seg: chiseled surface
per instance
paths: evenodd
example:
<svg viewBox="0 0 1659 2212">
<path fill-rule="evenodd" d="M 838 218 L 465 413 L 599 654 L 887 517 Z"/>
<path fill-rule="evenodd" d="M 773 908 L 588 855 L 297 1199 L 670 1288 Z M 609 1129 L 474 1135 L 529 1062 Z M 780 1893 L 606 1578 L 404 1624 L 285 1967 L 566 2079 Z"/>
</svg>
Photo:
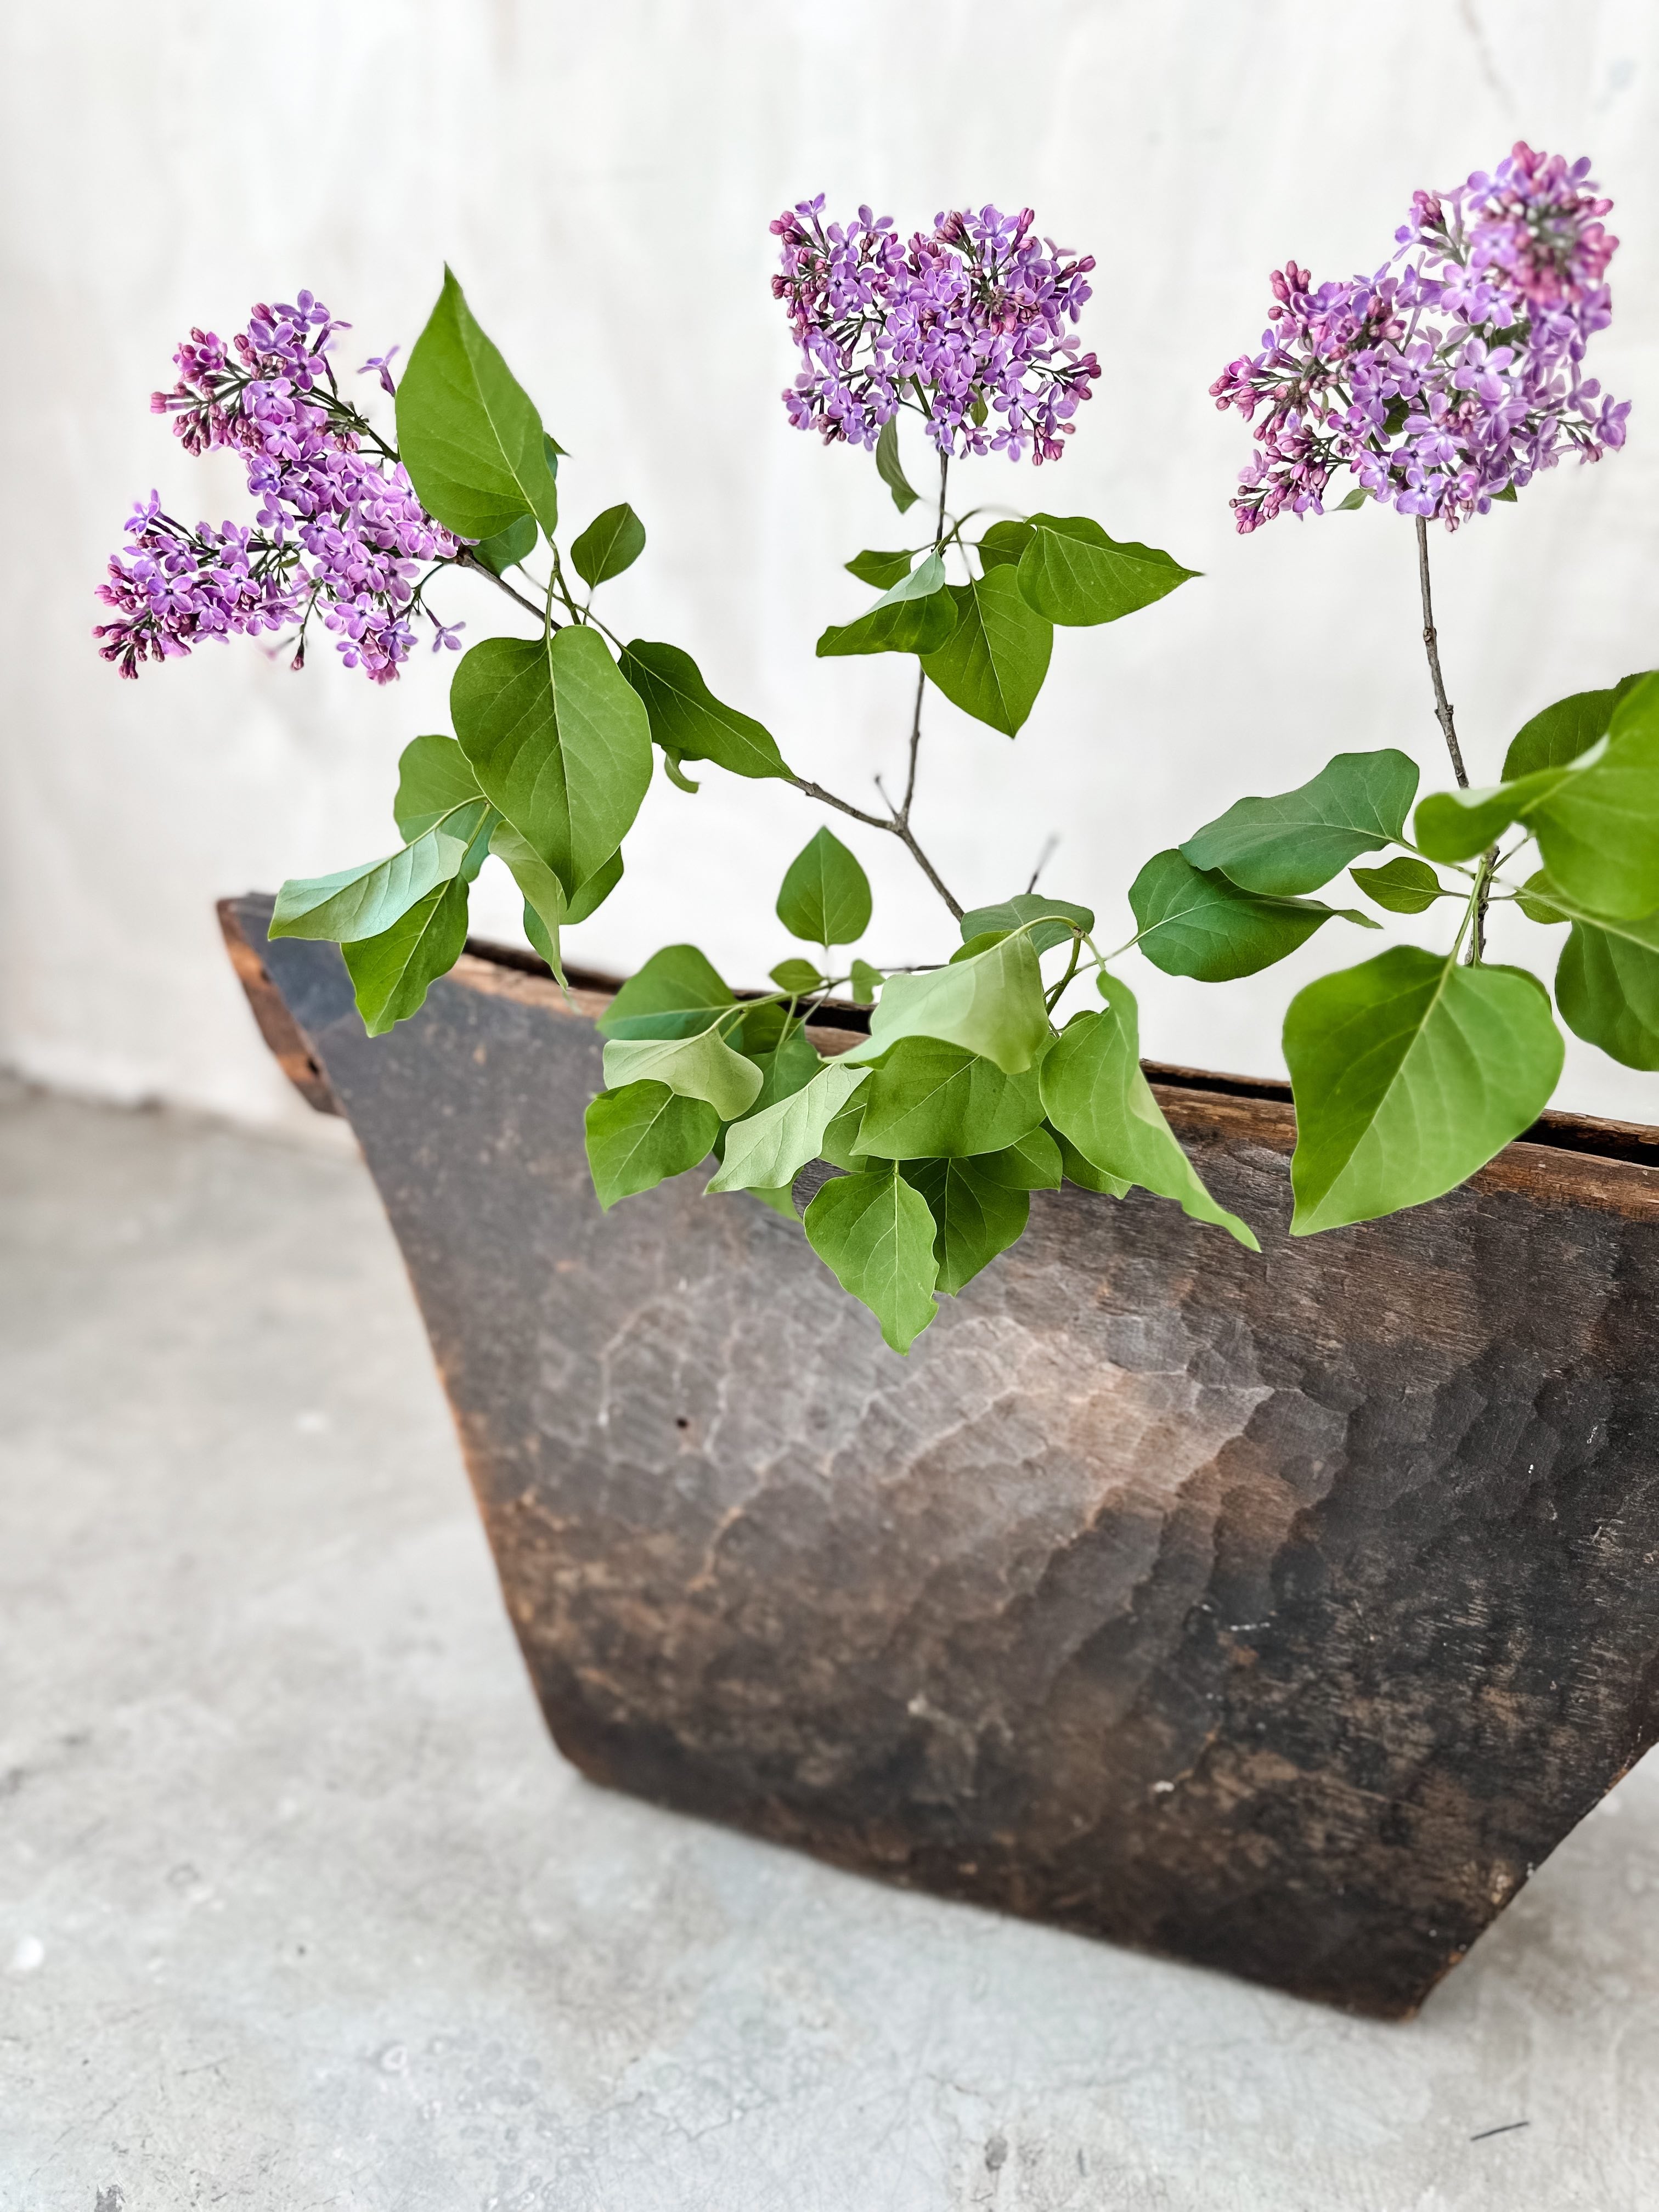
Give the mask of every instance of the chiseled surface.
<svg viewBox="0 0 1659 2212">
<path fill-rule="evenodd" d="M 585 1784 L 548 1744 L 515 1650 L 397 1254 L 361 1166 L 177 1119 L 14 1095 L 0 1112 L 0 2197 L 6 2212 L 173 2212 L 218 2203 L 273 2212 L 1647 2212 L 1659 2153 L 1659 1771 L 1644 1765 L 1571 1837 L 1410 2026 L 1367 2023 L 1225 1978 L 867 1881 Z"/>
<path fill-rule="evenodd" d="M 601 1084 L 599 1038 L 548 982 L 472 959 L 433 988 L 422 1015 L 384 1040 L 365 1039 L 333 948 L 283 940 L 264 957 L 356 1129 L 411 1271 L 490 1529 L 511 1613 L 558 1741 L 590 1775 L 856 1867 L 1386 2015 L 1413 2008 L 1659 1728 L 1658 1172 L 1522 1146 L 1440 1205 L 1313 1240 L 1290 1240 L 1285 1109 L 1186 1093 L 1170 1109 L 1215 1193 L 1261 1231 L 1261 1257 L 1139 1193 L 1121 1205 L 1071 1189 L 1034 1196 L 1030 1232 L 942 1312 L 902 1366 L 786 1222 L 753 1201 L 705 1202 L 692 1175 L 601 1216 L 580 1141 L 582 1107 Z"/>
</svg>

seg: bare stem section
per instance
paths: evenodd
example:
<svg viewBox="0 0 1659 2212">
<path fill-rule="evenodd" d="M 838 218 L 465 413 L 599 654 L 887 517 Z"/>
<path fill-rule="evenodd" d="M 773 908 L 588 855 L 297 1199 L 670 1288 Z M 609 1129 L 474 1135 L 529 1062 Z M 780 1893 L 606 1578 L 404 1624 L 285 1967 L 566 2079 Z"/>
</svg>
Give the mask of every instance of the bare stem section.
<svg viewBox="0 0 1659 2212">
<path fill-rule="evenodd" d="M 1454 711 L 1447 696 L 1437 648 L 1437 634 L 1433 617 L 1426 519 L 1419 515 L 1415 519 L 1423 623 L 1422 635 L 1436 702 L 1436 714 L 1446 742 L 1457 784 L 1467 790 L 1469 782 L 1455 726 Z M 1485 953 L 1486 915 L 1492 869 L 1498 851 L 1494 845 L 1483 858 L 1472 899 L 1472 929 L 1465 962 L 1472 966 L 1480 963 Z"/>
<path fill-rule="evenodd" d="M 885 817 L 860 809 L 812 781 L 794 775 L 790 779 L 802 793 L 870 827 L 895 835 L 906 848 L 956 921 L 960 921 L 964 910 L 919 843 L 909 824 L 915 790 L 926 679 L 925 671 L 919 668 L 909 735 L 906 779 L 902 799 L 895 806 L 878 777 L 876 784 L 890 810 Z M 941 454 L 939 500 L 933 552 L 940 552 L 945 538 L 948 455 Z"/>
<path fill-rule="evenodd" d="M 1437 651 L 1437 635 L 1433 618 L 1426 519 L 1419 515 L 1415 520 L 1423 622 L 1423 639 L 1436 701 L 1436 714 L 1446 741 L 1458 786 L 1467 789 L 1468 781 L 1455 726 L 1454 710 L 1447 696 Z"/>
</svg>

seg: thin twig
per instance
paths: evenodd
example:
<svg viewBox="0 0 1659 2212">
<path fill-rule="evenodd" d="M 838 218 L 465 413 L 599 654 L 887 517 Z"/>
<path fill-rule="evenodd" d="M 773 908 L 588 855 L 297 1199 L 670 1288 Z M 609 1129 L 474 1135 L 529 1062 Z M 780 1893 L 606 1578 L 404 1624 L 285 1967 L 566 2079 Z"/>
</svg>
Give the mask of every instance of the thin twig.
<svg viewBox="0 0 1659 2212">
<path fill-rule="evenodd" d="M 919 665 L 917 685 L 909 739 L 908 774 L 903 801 L 900 812 L 901 818 L 908 823 L 915 788 L 922 708 L 926 684 L 926 672 Z"/>
<path fill-rule="evenodd" d="M 1043 844 L 1027 886 L 1027 896 L 1034 893 L 1039 878 L 1060 842 L 1058 833 L 1051 833 Z"/>
<path fill-rule="evenodd" d="M 1423 638 L 1435 696 L 1437 718 L 1443 730 L 1458 786 L 1468 789 L 1468 781 L 1455 726 L 1453 708 L 1448 699 L 1437 653 L 1437 635 L 1433 619 L 1429 561 L 1426 518 L 1416 517 L 1419 580 L 1423 619 Z"/>
<path fill-rule="evenodd" d="M 890 830 L 895 826 L 890 818 L 862 810 L 811 781 L 792 775 L 789 779 L 795 787 L 806 795 L 867 825 L 878 830 Z"/>
<path fill-rule="evenodd" d="M 1468 789 L 1469 782 L 1455 726 L 1454 711 L 1446 692 L 1437 649 L 1437 633 L 1433 619 L 1426 517 L 1415 518 L 1424 641 L 1436 702 L 1436 714 L 1446 742 L 1457 784 L 1462 788 Z M 1476 879 L 1472 904 L 1473 928 L 1466 958 L 1467 965 L 1479 965 L 1485 954 L 1486 911 L 1498 847 L 1492 846 L 1485 855 Z"/>
<path fill-rule="evenodd" d="M 898 836 L 941 898 L 956 921 L 962 921 L 964 909 L 947 887 L 909 830 L 908 822 L 896 821 L 884 825 Z"/>
<path fill-rule="evenodd" d="M 964 909 L 951 892 L 911 832 L 908 822 L 896 811 L 884 817 L 860 808 L 811 781 L 792 775 L 788 780 L 805 794 L 870 827 L 896 836 L 908 850 L 955 919 L 960 921 Z"/>
<path fill-rule="evenodd" d="M 539 622 L 544 620 L 544 609 L 522 595 L 501 576 L 477 558 L 471 547 L 463 546 L 455 557 L 454 565 L 484 577 Z M 550 627 L 556 628 L 561 626 L 554 623 Z"/>
</svg>

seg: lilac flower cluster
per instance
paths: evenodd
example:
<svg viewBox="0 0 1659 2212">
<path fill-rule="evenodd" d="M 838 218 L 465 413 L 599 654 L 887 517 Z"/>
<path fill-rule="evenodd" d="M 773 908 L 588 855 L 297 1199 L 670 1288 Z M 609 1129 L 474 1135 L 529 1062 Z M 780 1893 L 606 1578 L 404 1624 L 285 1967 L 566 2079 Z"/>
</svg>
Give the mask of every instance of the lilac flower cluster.
<svg viewBox="0 0 1659 2212">
<path fill-rule="evenodd" d="M 1030 446 L 1033 462 L 1058 459 L 1101 365 L 1066 337 L 1089 296 L 1092 257 L 1073 257 L 1033 234 L 1030 209 L 1006 217 L 994 207 L 939 213 L 932 231 L 901 242 L 891 220 L 862 206 L 852 223 L 823 222 L 822 194 L 780 216 L 769 227 L 781 240 L 781 273 L 772 279 L 775 295 L 787 302 L 802 366 L 784 401 L 794 426 L 868 448 L 902 404 L 918 407 L 940 455 L 1001 452 L 1018 462 Z"/>
<path fill-rule="evenodd" d="M 1601 222 L 1611 205 L 1589 180 L 1589 161 L 1546 155 L 1521 143 L 1492 174 L 1479 171 L 1448 194 L 1417 191 L 1392 262 L 1372 276 L 1313 286 L 1309 271 L 1290 261 L 1271 278 L 1275 301 L 1259 355 L 1236 359 L 1210 388 L 1218 409 L 1266 413 L 1253 434 L 1259 449 L 1232 503 L 1239 532 L 1248 533 L 1283 511 L 1320 513 L 1330 476 L 1346 465 L 1364 493 L 1407 515 L 1441 519 L 1449 531 L 1573 450 L 1589 463 L 1624 444 L 1629 402 L 1616 403 L 1581 371 L 1588 341 L 1612 319 L 1606 270 L 1618 243 Z"/>
<path fill-rule="evenodd" d="M 307 290 L 292 305 L 258 306 L 228 349 L 216 335 L 195 328 L 174 356 L 181 376 L 171 392 L 153 395 L 152 410 L 173 415 L 175 432 L 189 453 L 228 447 L 242 455 L 258 509 L 252 528 L 186 528 L 161 512 L 155 495 L 129 519 L 125 552 L 112 556 L 99 597 L 117 617 L 96 629 L 101 655 L 133 678 L 144 660 L 186 654 L 200 639 L 301 626 L 294 665 L 303 665 L 305 623 L 315 610 L 349 668 L 361 666 L 374 683 L 392 682 L 414 645 L 422 564 L 454 558 L 460 544 L 423 511 L 399 462 L 359 411 L 342 398 L 327 355 L 335 333 L 345 328 Z M 454 630 L 433 617 L 434 648 L 459 644 Z M 391 391 L 386 356 L 366 364 Z"/>
</svg>

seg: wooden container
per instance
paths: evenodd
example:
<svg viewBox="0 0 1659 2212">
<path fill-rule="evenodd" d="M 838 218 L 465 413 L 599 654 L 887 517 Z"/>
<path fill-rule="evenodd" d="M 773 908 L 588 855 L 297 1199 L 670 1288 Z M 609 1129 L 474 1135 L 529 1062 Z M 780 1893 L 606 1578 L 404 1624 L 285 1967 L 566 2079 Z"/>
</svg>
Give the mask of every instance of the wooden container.
<svg viewBox="0 0 1659 2212">
<path fill-rule="evenodd" d="M 588 1185 L 581 1113 L 600 1085 L 599 988 L 561 994 L 529 957 L 474 948 L 411 1022 L 369 1042 L 335 947 L 265 938 L 268 898 L 224 905 L 226 938 L 268 1040 L 308 1097 L 349 1117 L 407 1260 L 530 1672 L 558 1747 L 591 1778 L 888 1878 L 1241 1974 L 1360 2012 L 1407 2015 L 1659 1731 L 1659 1133 L 1552 1115 L 1454 1195 L 1382 1222 L 1290 1241 L 1291 1109 L 1284 1087 L 1149 1068 L 1163 1107 L 1217 1196 L 1258 1227 L 1261 1257 L 1151 1197 L 1035 1194 L 1028 1236 L 967 1288 L 900 1361 L 789 1223 L 747 1197 L 705 1200 L 695 1172 L 603 1216 Z"/>
</svg>

